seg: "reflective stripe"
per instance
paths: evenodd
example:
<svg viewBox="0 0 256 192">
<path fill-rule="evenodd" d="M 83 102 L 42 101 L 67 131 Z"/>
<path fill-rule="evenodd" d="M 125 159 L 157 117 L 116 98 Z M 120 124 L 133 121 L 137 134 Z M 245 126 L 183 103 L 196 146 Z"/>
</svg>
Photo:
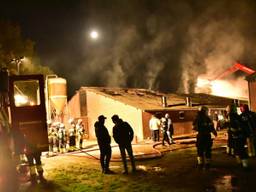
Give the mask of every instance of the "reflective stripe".
<svg viewBox="0 0 256 192">
<path fill-rule="evenodd" d="M 242 161 L 241 159 L 242 165 L 245 169 L 246 168 L 248 167 L 248 160 L 247 159 L 243 159 Z"/>
<path fill-rule="evenodd" d="M 201 157 L 197 157 L 198 165 L 202 165 L 203 163 L 203 158 Z"/>
<path fill-rule="evenodd" d="M 239 156 L 237 154 L 235 157 L 238 164 L 242 163 L 241 162 L 241 160 Z"/>
</svg>

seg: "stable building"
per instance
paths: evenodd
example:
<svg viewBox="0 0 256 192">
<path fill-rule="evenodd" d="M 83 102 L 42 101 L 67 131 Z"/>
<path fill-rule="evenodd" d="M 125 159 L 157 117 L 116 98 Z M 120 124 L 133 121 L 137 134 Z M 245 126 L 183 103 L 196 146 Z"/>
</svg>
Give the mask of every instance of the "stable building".
<svg viewBox="0 0 256 192">
<path fill-rule="evenodd" d="M 192 134 L 192 123 L 198 111 L 198 107 L 202 105 L 208 106 L 211 110 L 211 112 L 225 110 L 226 106 L 234 101 L 233 99 L 214 96 L 203 94 L 166 94 L 150 90 L 142 89 L 95 87 L 81 87 L 72 98 L 68 102 L 68 114 L 65 119 L 72 118 L 76 119 L 81 118 L 85 126 L 89 139 L 95 139 L 94 123 L 96 122 L 99 115 L 103 115 L 107 117 L 105 124 L 108 129 L 110 134 L 112 135 L 112 129 L 114 125 L 112 122 L 111 118 L 115 113 L 122 119 L 130 124 L 134 130 L 135 142 L 142 141 L 150 137 L 149 121 L 153 113 L 156 114 L 160 117 L 164 116 L 165 113 L 169 113 L 174 125 L 174 135 Z"/>
</svg>

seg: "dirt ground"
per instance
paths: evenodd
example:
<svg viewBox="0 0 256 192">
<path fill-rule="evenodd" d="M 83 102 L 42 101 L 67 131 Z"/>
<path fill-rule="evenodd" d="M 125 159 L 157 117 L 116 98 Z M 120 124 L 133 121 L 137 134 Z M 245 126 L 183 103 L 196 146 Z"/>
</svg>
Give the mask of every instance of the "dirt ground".
<svg viewBox="0 0 256 192">
<path fill-rule="evenodd" d="M 19 192 L 41 191 L 58 192 L 70 191 L 74 192 L 93 191 L 135 191 L 139 191 L 188 192 L 209 192 L 250 191 L 255 191 L 256 165 L 256 158 L 249 158 L 250 169 L 245 170 L 240 167 L 235 158 L 226 154 L 224 146 L 226 141 L 222 138 L 215 141 L 213 152 L 212 163 L 210 169 L 198 169 L 196 166 L 196 151 L 193 143 L 177 143 L 177 149 L 175 150 L 159 145 L 155 147 L 165 155 L 154 158 L 136 160 L 136 165 L 138 170 L 135 174 L 129 173 L 127 176 L 122 174 L 123 168 L 121 162 L 115 161 L 111 162 L 111 168 L 116 174 L 106 175 L 102 174 L 100 170 L 99 161 L 93 158 L 86 157 L 85 155 L 60 155 L 49 158 L 43 157 L 43 161 L 45 172 L 45 176 L 48 181 L 46 185 L 38 184 L 38 186 L 32 188 L 27 184 L 21 185 Z"/>
</svg>

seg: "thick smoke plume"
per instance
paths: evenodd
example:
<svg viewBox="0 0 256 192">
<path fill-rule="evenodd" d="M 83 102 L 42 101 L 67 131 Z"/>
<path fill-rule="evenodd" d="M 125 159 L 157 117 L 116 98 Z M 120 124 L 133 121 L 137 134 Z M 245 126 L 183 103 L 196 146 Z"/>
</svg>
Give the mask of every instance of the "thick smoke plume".
<svg viewBox="0 0 256 192">
<path fill-rule="evenodd" d="M 59 60 L 63 67 L 58 66 L 59 70 L 67 69 L 68 72 L 61 72 L 69 79 L 76 89 L 80 86 L 109 86 L 146 88 L 168 92 L 177 91 L 189 93 L 195 91 L 197 77 L 202 76 L 208 79 L 212 79 L 234 64 L 238 60 L 248 66 L 256 69 L 255 47 L 256 41 L 254 22 L 256 18 L 256 3 L 251 0 L 242 0 L 238 1 L 224 0 L 213 1 L 209 0 L 181 0 L 177 1 L 171 0 L 162 1 L 148 0 L 135 0 L 127 1 L 113 0 L 105 2 L 94 0 L 79 5 L 81 10 L 86 10 L 85 16 L 79 19 L 84 20 L 83 27 L 87 29 L 94 28 L 99 29 L 100 39 L 93 42 L 88 38 L 84 38 L 77 45 L 82 51 L 77 54 L 78 58 Z M 88 31 L 81 31 L 85 37 Z M 75 69 L 75 75 L 69 71 Z"/>
</svg>

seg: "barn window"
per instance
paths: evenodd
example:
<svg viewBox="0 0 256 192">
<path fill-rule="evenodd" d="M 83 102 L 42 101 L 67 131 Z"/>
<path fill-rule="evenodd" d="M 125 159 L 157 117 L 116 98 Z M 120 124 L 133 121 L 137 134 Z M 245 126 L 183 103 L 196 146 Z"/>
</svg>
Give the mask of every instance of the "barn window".
<svg viewBox="0 0 256 192">
<path fill-rule="evenodd" d="M 185 115 L 184 111 L 179 111 L 179 119 L 184 119 L 185 117 Z"/>
</svg>

